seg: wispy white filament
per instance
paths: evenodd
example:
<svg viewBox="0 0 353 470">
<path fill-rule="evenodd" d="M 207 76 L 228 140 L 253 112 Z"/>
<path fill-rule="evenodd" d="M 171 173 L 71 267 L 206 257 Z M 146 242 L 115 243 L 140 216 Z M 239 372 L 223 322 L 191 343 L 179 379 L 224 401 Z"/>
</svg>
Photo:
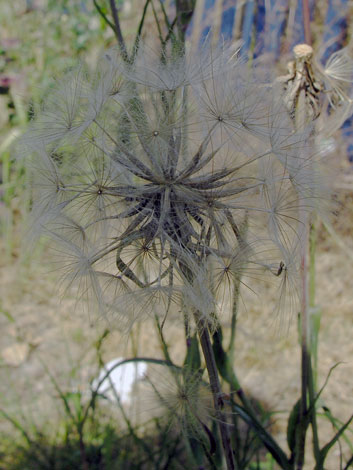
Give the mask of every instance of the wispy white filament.
<svg viewBox="0 0 353 470">
<path fill-rule="evenodd" d="M 248 65 L 224 47 L 214 50 L 205 47 L 200 55 L 178 51 L 160 57 L 141 45 L 135 64 L 127 66 L 113 50 L 104 55 L 93 78 L 80 67 L 59 83 L 44 105 L 42 113 L 21 142 L 21 149 L 31 155 L 35 195 L 33 227 L 58 241 L 65 277 L 71 282 L 77 282 L 83 292 L 96 300 L 102 312 L 115 315 L 127 329 L 134 321 L 153 315 L 183 319 L 183 313 L 198 310 L 211 324 L 231 306 L 235 284 L 241 279 L 246 286 L 267 273 L 280 285 L 279 302 L 285 311 L 287 297 L 292 308 L 296 294 L 297 249 L 300 244 L 300 226 L 299 213 L 316 207 L 319 197 L 316 162 L 308 146 L 309 132 L 296 133 L 282 101 L 280 91 L 270 83 L 258 82 Z"/>
</svg>

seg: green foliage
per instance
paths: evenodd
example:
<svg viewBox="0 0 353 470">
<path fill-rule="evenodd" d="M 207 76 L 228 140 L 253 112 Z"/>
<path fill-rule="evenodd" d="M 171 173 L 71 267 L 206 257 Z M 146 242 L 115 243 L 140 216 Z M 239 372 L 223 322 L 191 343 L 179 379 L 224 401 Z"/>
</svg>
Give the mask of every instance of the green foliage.
<svg viewBox="0 0 353 470">
<path fill-rule="evenodd" d="M 12 434 L 2 435 L 0 441 L 0 470 L 118 470 L 122 468 L 131 470 L 176 469 L 188 459 L 187 452 L 181 443 L 180 435 L 176 432 L 172 434 L 161 418 L 146 424 L 144 430 L 140 430 L 138 426 L 133 426 L 119 404 L 123 418 L 118 422 L 108 418 L 98 391 L 101 381 L 88 397 L 77 391 L 64 391 L 46 366 L 44 365 L 61 404 L 62 418 L 58 423 L 51 422 L 40 428 L 34 424 L 23 424 L 21 420 L 0 409 L 0 416 L 12 425 L 20 437 L 14 438 Z M 137 358 L 120 363 L 142 361 L 165 365 L 165 361 L 145 358 Z M 99 348 L 99 342 L 103 341 L 103 337 L 97 342 L 97 353 Z"/>
<path fill-rule="evenodd" d="M 298 425 L 299 421 L 300 411 L 300 399 L 298 399 L 298 400 L 293 407 L 288 419 L 287 428 L 287 440 L 288 446 L 291 452 L 293 453 L 295 452 L 296 442 L 296 429 Z"/>
<path fill-rule="evenodd" d="M 0 232 L 5 238 L 5 251 L 8 257 L 16 253 L 16 225 L 21 224 L 28 214 L 31 198 L 27 184 L 27 177 L 23 162 L 15 162 L 11 152 L 11 146 L 18 136 L 22 134 L 31 118 L 39 112 L 43 97 L 50 93 L 50 85 L 54 77 L 58 77 L 84 55 L 86 60 L 91 61 L 96 49 L 105 47 L 113 39 L 104 22 L 100 22 L 96 15 L 94 5 L 89 2 L 82 2 L 71 0 L 36 2 L 24 2 L 16 0 L 10 2 L 0 2 L 0 27 L 2 34 L 0 45 L 0 169 L 1 173 L 0 190 L 0 199 L 4 204 L 1 216 Z"/>
<path fill-rule="evenodd" d="M 178 446 L 178 439 L 165 440 L 161 430 L 156 429 L 142 437 L 149 452 L 136 443 L 132 436 L 108 423 L 96 423 L 96 425 L 85 432 L 84 460 L 82 453 L 82 443 L 79 437 L 72 429 L 68 429 L 66 433 L 59 432 L 54 436 L 50 436 L 49 432 L 37 429 L 35 433 L 31 438 L 31 443 L 25 442 L 7 437 L 2 439 L 0 446 L 0 470 L 101 470 L 105 469 L 114 470 L 124 469 L 135 470 L 164 468 L 163 467 L 169 459 L 169 469 L 179 468 L 181 458 Z M 66 429 L 69 423 L 64 423 Z"/>
<path fill-rule="evenodd" d="M 224 348 L 222 327 L 216 322 L 210 327 L 214 312 L 210 314 L 208 326 L 203 320 L 197 334 L 190 331 L 190 325 L 185 325 L 187 350 L 183 366 L 179 367 L 172 362 L 163 333 L 164 319 L 161 325 L 156 315 L 156 325 L 165 359 L 135 358 L 120 362 L 115 368 L 129 362 L 143 361 L 168 368 L 176 382 L 173 405 L 171 392 L 165 401 L 184 428 L 170 431 L 171 419 L 155 418 L 145 430 L 131 424 L 117 396 L 118 406 L 123 418 L 117 423 L 105 417 L 100 405 L 99 386 L 87 398 L 80 391 L 65 391 L 61 389 L 53 374 L 47 370 L 63 409 L 63 418 L 53 429 L 26 428 L 17 417 L 0 410 L 0 414 L 16 429 L 20 437 L 14 440 L 6 435 L 0 444 L 0 470 L 67 470 L 170 469 L 198 467 L 216 470 L 222 466 L 222 444 L 227 455 L 222 425 L 230 429 L 229 443 L 236 465 L 228 462 L 228 469 L 249 470 L 300 469 L 304 460 L 305 436 L 310 425 L 313 432 L 315 470 L 323 470 L 328 453 L 343 437 L 352 451 L 353 446 L 348 434 L 353 416 L 344 423 L 337 420 L 325 406 L 324 415 L 334 425 L 335 435 L 324 445 L 320 445 L 316 421 L 322 393 L 334 367 L 330 371 L 323 387 L 316 392 L 319 335 L 321 311 L 315 304 L 315 261 L 316 233 L 312 229 L 310 251 L 310 296 L 307 383 L 300 399 L 294 405 L 287 422 L 287 440 L 290 456 L 278 445 L 269 427 L 272 413 L 257 407 L 245 393 L 234 370 L 234 349 L 237 313 L 242 272 L 233 281 L 234 299 L 232 309 L 231 339 L 228 348 Z M 0 45 L 0 74 L 7 79 L 1 87 L 1 111 L 0 152 L 2 175 L 2 202 L 8 212 L 6 222 L 1 228 L 6 235 L 8 254 L 13 252 L 12 235 L 16 217 L 16 208 L 21 207 L 20 218 L 25 217 L 31 203 L 31 197 L 26 188 L 26 171 L 21 162 L 15 163 L 11 158 L 10 149 L 14 139 L 23 132 L 29 120 L 39 112 L 42 99 L 52 94 L 51 77 L 59 77 L 85 54 L 89 63 L 96 50 L 111 43 L 115 33 L 125 64 L 136 60 L 139 42 L 148 12 L 153 14 L 163 53 L 167 51 L 170 42 L 173 48 L 183 50 L 184 32 L 191 19 L 196 4 L 195 0 L 176 1 L 175 19 L 169 19 L 163 1 L 144 0 L 141 4 L 142 16 L 135 35 L 134 48 L 131 52 L 127 50 L 113 6 L 119 9 L 123 4 L 122 0 L 111 2 L 107 0 L 87 2 L 75 0 L 47 0 L 45 7 L 23 9 L 19 0 L 0 5 L 0 26 L 7 40 Z M 202 349 L 209 375 L 216 411 L 216 418 L 197 414 L 201 404 L 197 393 L 203 384 L 203 365 L 200 349 Z M 132 132 L 127 113 L 122 113 L 118 136 L 129 152 Z M 229 223 L 243 253 L 247 237 L 247 221 L 242 232 Z M 117 266 L 130 280 L 134 280 L 132 271 L 118 254 Z M 203 234 L 202 217 L 196 218 L 194 209 L 190 231 L 198 223 Z M 207 350 L 201 339 L 212 332 L 212 346 Z M 288 271 L 289 265 L 281 261 L 276 276 Z M 10 312 L 0 309 L 0 314 L 11 322 L 15 321 Z M 143 134 L 147 125 L 147 117 L 137 131 Z M 161 102 L 166 105 L 166 90 L 161 90 Z M 179 272 L 190 281 L 186 266 Z M 96 344 L 101 365 L 100 349 L 103 338 Z M 196 168 L 201 150 L 193 157 Z M 223 391 L 225 385 L 231 390 L 227 397 Z M 216 114 L 217 125 L 225 120 Z M 173 133 L 168 142 L 178 142 Z M 349 458 L 345 470 L 353 463 Z M 227 211 L 224 220 L 231 220 Z M 160 260 L 166 259 L 164 249 Z M 303 462 L 297 464 L 298 454 Z M 224 384 L 217 384 L 220 376 Z M 17 196 L 22 199 L 14 205 Z M 164 18 L 164 26 L 158 17 Z M 156 383 L 153 390 L 159 391 Z M 162 54 L 161 64 L 166 56 Z M 205 238 L 211 238 L 211 232 Z"/>
</svg>

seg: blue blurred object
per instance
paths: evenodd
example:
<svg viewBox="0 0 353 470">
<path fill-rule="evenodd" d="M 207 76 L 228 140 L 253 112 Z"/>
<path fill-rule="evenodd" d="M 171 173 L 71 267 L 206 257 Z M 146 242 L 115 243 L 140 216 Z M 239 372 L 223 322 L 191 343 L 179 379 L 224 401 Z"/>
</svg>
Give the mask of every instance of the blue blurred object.
<svg viewBox="0 0 353 470">
<path fill-rule="evenodd" d="M 325 63 L 332 54 L 341 48 L 342 48 L 347 37 L 347 26 L 348 4 L 348 0 L 328 0 L 328 6 L 325 21 L 323 39 L 322 41 L 324 49 L 322 56 L 323 63 Z"/>
<path fill-rule="evenodd" d="M 268 5 L 268 10 L 266 7 L 265 16 L 265 34 L 264 49 L 263 53 L 270 53 L 274 59 L 278 59 L 281 51 L 281 40 L 284 34 L 289 10 L 288 0 L 267 0 L 264 6 Z"/>
<path fill-rule="evenodd" d="M 247 53 L 250 48 L 252 38 L 252 34 L 254 25 L 255 5 L 254 0 L 249 0 L 246 2 L 243 20 L 242 34 L 242 38 L 244 45 L 244 49 Z"/>
<path fill-rule="evenodd" d="M 201 41 L 205 40 L 206 38 L 209 34 L 211 29 L 214 22 L 214 14 L 215 0 L 206 0 L 205 2 L 202 19 L 202 26 Z"/>
<path fill-rule="evenodd" d="M 257 0 L 257 6 L 255 16 L 255 38 L 254 55 L 255 57 L 261 54 L 265 49 L 264 40 L 265 29 L 266 17 L 265 0 Z"/>
<path fill-rule="evenodd" d="M 232 39 L 234 23 L 235 23 L 236 10 L 236 6 L 232 6 L 224 8 L 222 13 L 221 28 L 221 33 L 223 36 L 225 40 L 230 40 Z"/>
<path fill-rule="evenodd" d="M 348 20 L 348 0 L 328 0 L 328 7 L 326 15 L 323 39 L 323 45 L 324 49 L 321 59 L 324 65 L 331 55 L 343 47 L 347 38 Z M 341 130 L 346 146 L 347 155 L 350 162 L 353 162 L 353 117 L 351 117 L 344 122 Z"/>
<path fill-rule="evenodd" d="M 292 50 L 295 45 L 307 42 L 305 38 L 304 19 L 304 15 L 303 2 L 302 0 L 298 0 L 296 6 L 294 17 L 294 20 L 290 37 L 290 49 Z M 314 17 L 315 0 L 309 0 L 308 4 L 309 8 L 310 21 L 312 21 Z"/>
<path fill-rule="evenodd" d="M 245 54 L 252 53 L 255 58 L 266 53 L 269 60 L 278 60 L 283 46 L 287 52 L 297 44 L 305 42 L 303 0 L 296 0 L 295 11 L 289 11 L 293 3 L 289 0 L 246 0 L 244 4 L 238 0 L 225 0 L 221 1 L 222 8 L 220 26 L 220 32 L 223 38 L 230 41 L 241 38 L 243 42 L 243 50 Z M 327 0 L 327 8 L 324 27 L 324 32 L 322 41 L 324 50 L 321 56 L 323 65 L 333 53 L 343 47 L 347 37 L 349 0 Z M 196 26 L 192 20 L 189 30 L 189 35 L 193 27 L 200 27 L 200 41 L 204 41 L 211 31 L 213 26 L 216 22 L 217 7 L 219 4 L 217 0 L 205 0 L 201 18 L 201 24 Z M 349 118 L 343 125 L 342 134 L 346 142 L 349 161 L 353 161 L 353 118 Z M 308 0 L 310 20 L 314 19 L 315 0 Z M 242 26 L 240 31 L 235 31 L 235 24 Z M 285 37 L 289 43 L 282 44 Z M 241 18 L 236 17 L 241 14 Z"/>
</svg>

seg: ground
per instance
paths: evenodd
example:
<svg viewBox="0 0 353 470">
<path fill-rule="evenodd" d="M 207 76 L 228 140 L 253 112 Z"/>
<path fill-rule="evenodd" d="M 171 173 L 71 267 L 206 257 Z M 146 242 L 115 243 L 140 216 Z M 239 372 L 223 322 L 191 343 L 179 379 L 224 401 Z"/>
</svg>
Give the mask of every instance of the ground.
<svg viewBox="0 0 353 470">
<path fill-rule="evenodd" d="M 45 369 L 47 367 L 64 389 L 85 389 L 97 370 L 94 343 L 107 326 L 104 319 L 90 318 L 76 306 L 74 293 L 69 291 L 63 298 L 56 291 L 57 273 L 48 271 L 44 261 L 45 255 L 38 255 L 41 262 L 30 262 L 20 255 L 23 251 L 17 241 L 9 251 L 4 240 L 0 271 L 0 291 L 1 295 L 0 314 L 0 407 L 17 416 L 21 413 L 28 423 L 38 423 L 53 418 L 53 411 L 59 408 L 55 392 Z M 323 404 L 344 422 L 353 411 L 353 360 L 352 323 L 353 299 L 352 288 L 353 268 L 353 245 L 351 236 L 353 227 L 353 182 L 352 173 L 338 178 L 337 214 L 328 230 L 321 221 L 318 225 L 317 276 L 317 303 L 322 310 L 319 346 L 318 385 L 322 385 L 331 367 L 338 363 L 322 396 Z M 280 411 L 275 417 L 274 430 L 279 441 L 285 446 L 287 413 L 299 396 L 300 355 L 296 319 L 291 320 L 289 330 L 278 332 L 270 315 L 269 300 L 265 290 L 251 300 L 246 310 L 242 308 L 238 326 L 235 368 L 245 389 L 270 409 Z M 152 323 L 137 327 L 133 338 L 123 337 L 114 325 L 109 325 L 113 330 L 103 345 L 105 361 L 121 356 L 130 357 L 134 352 L 140 355 L 162 357 Z M 174 357 L 181 362 L 183 358 L 176 339 L 183 334 L 176 324 L 165 333 Z M 327 442 L 334 432 L 330 424 L 322 418 L 319 427 L 322 444 Z M 327 466 L 327 470 L 337 470 L 339 447 L 335 447 Z M 309 459 L 305 469 L 313 468 Z M 8 426 L 1 422 L 1 430 Z"/>
</svg>

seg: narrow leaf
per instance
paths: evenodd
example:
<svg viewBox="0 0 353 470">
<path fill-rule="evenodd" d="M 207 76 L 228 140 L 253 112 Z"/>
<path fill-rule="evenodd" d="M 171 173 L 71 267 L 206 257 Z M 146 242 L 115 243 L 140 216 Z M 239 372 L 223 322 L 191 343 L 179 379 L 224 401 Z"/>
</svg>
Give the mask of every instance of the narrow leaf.
<svg viewBox="0 0 353 470">
<path fill-rule="evenodd" d="M 300 407 L 301 399 L 298 399 L 294 406 L 293 407 L 288 420 L 287 429 L 287 441 L 289 448 L 292 452 L 292 456 L 295 451 L 296 443 L 296 431 L 299 421 L 300 411 Z"/>
<path fill-rule="evenodd" d="M 195 333 L 195 335 L 188 339 L 189 343 L 184 363 L 184 367 L 188 368 L 191 372 L 198 372 L 201 368 L 201 360 L 197 335 Z"/>
<path fill-rule="evenodd" d="M 317 470 L 321 469 L 329 451 L 348 427 L 352 421 L 353 419 L 353 414 L 349 419 L 340 429 L 332 439 L 321 449 L 320 454 L 320 460 L 317 464 L 315 468 L 315 470 Z"/>
<path fill-rule="evenodd" d="M 256 433 L 263 443 L 264 445 L 279 465 L 281 469 L 286 470 L 293 470 L 293 467 L 286 455 L 278 446 L 273 439 L 261 425 L 250 416 L 244 408 L 238 405 L 234 404 L 233 408 L 248 425 L 252 426 Z"/>
</svg>

